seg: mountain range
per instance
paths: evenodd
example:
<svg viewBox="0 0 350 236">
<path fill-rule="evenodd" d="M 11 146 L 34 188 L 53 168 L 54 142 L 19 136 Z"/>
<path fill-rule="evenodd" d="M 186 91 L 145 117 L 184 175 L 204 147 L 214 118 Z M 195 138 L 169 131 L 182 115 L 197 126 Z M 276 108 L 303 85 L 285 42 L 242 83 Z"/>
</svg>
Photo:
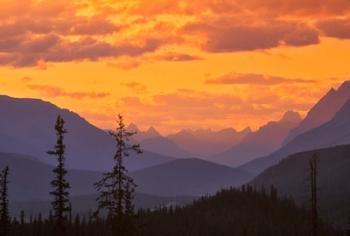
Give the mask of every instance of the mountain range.
<svg viewBox="0 0 350 236">
<path fill-rule="evenodd" d="M 240 167 L 252 173 L 256 174 L 260 173 L 265 169 L 269 167 L 278 163 L 282 159 L 286 157 L 291 154 L 304 151 L 335 146 L 343 144 L 350 144 L 350 100 L 344 102 L 344 105 L 336 113 L 331 120 L 317 127 L 298 135 L 293 139 L 276 151 L 270 154 L 247 163 Z M 348 81 L 342 85 L 346 87 L 348 86 Z M 322 99 L 327 100 L 327 96 Z"/>
<path fill-rule="evenodd" d="M 112 138 L 104 131 L 95 127 L 77 114 L 66 109 L 62 109 L 48 102 L 36 99 L 17 98 L 13 98 L 6 96 L 0 96 L 0 108 L 1 112 L 0 121 L 0 151 L 34 156 L 47 163 L 53 163 L 54 159 L 45 153 L 55 145 L 55 138 L 54 124 L 59 113 L 65 120 L 65 125 L 68 132 L 65 137 L 67 149 L 67 154 L 66 163 L 69 168 L 101 171 L 108 170 L 112 164 L 114 151 L 114 143 Z M 166 162 L 174 159 L 174 158 L 150 152 L 146 150 L 140 155 L 133 155 L 125 161 L 129 170 L 136 170 Z"/>
<path fill-rule="evenodd" d="M 284 141 L 284 144 L 286 144 L 292 140 L 298 135 L 317 127 L 323 124 L 332 119 L 337 112 L 350 98 L 350 81 L 346 81 L 337 89 L 331 88 L 328 93 L 323 96 L 310 110 L 307 114 L 303 121 L 301 122 L 299 126 L 294 129 L 292 129 L 288 136 Z"/>
<path fill-rule="evenodd" d="M 228 150 L 216 156 L 212 160 L 223 164 L 236 167 L 250 161 L 262 156 L 269 154 L 281 147 L 283 141 L 286 137 L 291 129 L 295 128 L 300 123 L 301 119 L 300 115 L 296 112 L 290 111 L 284 114 L 282 118 L 278 121 L 272 121 L 259 128 L 257 131 L 249 133 L 244 137 L 240 143 L 234 146 Z"/>
<path fill-rule="evenodd" d="M 143 150 L 147 150 L 162 155 L 169 156 L 177 158 L 187 158 L 193 155 L 182 149 L 175 143 L 166 137 L 162 135 L 153 127 L 151 127 L 145 131 L 141 131 L 135 124 L 132 123 L 128 125 L 127 130 L 131 131 L 136 133 L 133 139 L 135 142 L 139 143 Z"/>
<path fill-rule="evenodd" d="M 241 131 L 237 131 L 232 128 L 223 129 L 218 131 L 214 131 L 210 129 L 200 129 L 194 130 L 188 129 L 184 129 L 176 133 L 167 135 L 163 135 L 159 132 L 154 127 L 150 127 L 146 130 L 141 130 L 134 124 L 132 123 L 126 128 L 130 131 L 136 132 L 134 139 L 136 141 L 146 150 L 159 154 L 179 158 L 184 158 L 195 157 L 203 159 L 211 159 L 212 155 L 222 152 L 228 149 L 239 142 L 251 132 L 250 128 L 247 128 Z"/>
<path fill-rule="evenodd" d="M 181 148 L 196 157 L 204 159 L 211 159 L 212 156 L 222 152 L 228 149 L 234 145 L 239 143 L 245 137 L 251 132 L 250 127 L 240 131 L 236 131 L 236 130 L 232 128 L 228 128 L 218 131 L 214 131 L 210 129 L 206 129 L 192 130 L 190 129 L 182 130 L 174 134 L 168 135 L 167 138 L 177 144 Z"/>
</svg>

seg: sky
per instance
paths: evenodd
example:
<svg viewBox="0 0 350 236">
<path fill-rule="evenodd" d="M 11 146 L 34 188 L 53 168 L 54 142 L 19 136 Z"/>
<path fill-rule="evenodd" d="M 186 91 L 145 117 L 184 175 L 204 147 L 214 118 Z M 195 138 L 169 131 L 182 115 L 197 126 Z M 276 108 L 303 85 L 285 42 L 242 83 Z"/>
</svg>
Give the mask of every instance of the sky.
<svg viewBox="0 0 350 236">
<path fill-rule="evenodd" d="M 115 126 L 115 118 L 118 113 L 123 114 L 128 122 L 133 122 L 142 128 L 154 126 L 164 133 L 170 133 L 185 128 L 210 128 L 216 130 L 230 126 L 239 130 L 249 126 L 254 129 L 271 120 L 278 120 L 287 110 L 294 110 L 304 116 L 316 101 L 332 87 L 337 87 L 343 81 L 349 79 L 350 43 L 350 0 L 344 0 L 179 0 L 59 0 L 0 0 L 0 94 L 16 97 L 40 98 L 76 112 L 98 127 L 108 129 Z"/>
</svg>

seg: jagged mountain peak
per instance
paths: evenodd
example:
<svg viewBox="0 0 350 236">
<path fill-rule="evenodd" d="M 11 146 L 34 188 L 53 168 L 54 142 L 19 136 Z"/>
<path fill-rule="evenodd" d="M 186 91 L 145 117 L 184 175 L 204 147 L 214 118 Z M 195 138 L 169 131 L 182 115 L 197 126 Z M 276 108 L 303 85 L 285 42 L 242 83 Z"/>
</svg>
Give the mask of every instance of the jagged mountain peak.
<svg viewBox="0 0 350 236">
<path fill-rule="evenodd" d="M 289 111 L 285 112 L 281 120 L 282 121 L 286 121 L 296 123 L 300 122 L 302 119 L 299 113 L 294 111 Z"/>
<path fill-rule="evenodd" d="M 127 130 L 130 131 L 135 132 L 139 132 L 140 131 L 137 125 L 133 123 L 131 123 L 127 126 Z"/>
<path fill-rule="evenodd" d="M 337 91 L 341 93 L 350 93 L 350 80 L 346 80 L 348 81 L 344 81 L 338 89 Z"/>
<path fill-rule="evenodd" d="M 152 126 L 150 126 L 145 133 L 147 133 L 147 134 L 155 137 L 158 136 L 163 136 Z"/>
</svg>

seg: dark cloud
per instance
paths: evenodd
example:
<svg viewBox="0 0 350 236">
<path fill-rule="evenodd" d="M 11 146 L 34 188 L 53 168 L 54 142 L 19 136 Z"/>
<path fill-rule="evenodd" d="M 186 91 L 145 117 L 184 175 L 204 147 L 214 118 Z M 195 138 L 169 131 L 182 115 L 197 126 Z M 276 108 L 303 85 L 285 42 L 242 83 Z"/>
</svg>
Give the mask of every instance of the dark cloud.
<svg viewBox="0 0 350 236">
<path fill-rule="evenodd" d="M 211 84 L 222 84 L 243 85 L 275 85 L 289 83 L 311 83 L 315 82 L 313 80 L 299 79 L 293 79 L 274 76 L 271 76 L 259 74 L 240 74 L 230 73 L 232 74 L 227 74 L 215 79 L 207 80 L 206 83 Z"/>
<path fill-rule="evenodd" d="M 319 29 L 323 32 L 325 36 L 338 38 L 341 39 L 350 39 L 350 19 L 348 18 L 346 19 L 330 19 L 318 22 L 317 25 Z"/>
<path fill-rule="evenodd" d="M 231 22 L 226 19 L 210 23 L 200 22 L 188 24 L 184 27 L 184 32 L 195 33 L 205 36 L 205 42 L 202 46 L 204 50 L 211 52 L 224 52 L 247 51 L 262 49 L 270 49 L 281 45 L 294 46 L 303 46 L 320 43 L 319 42 L 318 34 L 316 30 L 305 25 L 292 22 L 280 22 L 276 21 L 272 22 L 267 22 L 262 25 L 240 25 L 235 22 Z"/>
<path fill-rule="evenodd" d="M 174 1 L 169 0 L 152 2 L 148 1 L 137 0 L 132 4 L 123 1 L 112 4 L 108 1 L 79 1 L 63 0 L 59 1 L 47 0 L 40 1 L 26 0 L 20 1 L 0 0 L 0 64 L 16 66 L 35 66 L 39 61 L 48 62 L 64 62 L 84 60 L 99 60 L 105 58 L 125 56 L 138 57 L 147 53 L 154 53 L 146 61 L 162 60 L 167 61 L 185 61 L 198 60 L 202 58 L 185 53 L 170 53 L 161 55 L 156 51 L 161 47 L 176 44 L 190 46 L 195 45 L 208 52 L 230 52 L 264 50 L 282 46 L 300 47 L 319 43 L 319 32 L 313 27 L 311 22 L 317 21 L 321 16 L 325 20 L 315 25 L 327 36 L 341 38 L 349 38 L 349 20 L 344 18 L 349 11 L 350 5 L 348 0 L 212 0 Z M 142 62 L 125 63 L 125 68 L 133 68 Z M 336 16 L 343 19 L 328 19 Z M 169 17 L 159 17 L 165 14 Z"/>
<path fill-rule="evenodd" d="M 37 37 L 33 37 L 30 35 L 26 35 L 26 37 L 6 40 L 7 39 L 0 39 L 0 64 L 5 64 L 19 67 L 34 66 L 40 61 L 51 62 L 63 62 L 87 60 L 95 61 L 104 58 L 127 56 L 133 57 L 141 55 L 148 52 L 154 52 L 165 43 L 168 41 L 165 39 L 146 39 L 142 44 L 131 44 L 127 43 L 113 44 L 102 41 L 100 41 L 90 37 L 85 37 L 73 42 L 66 40 L 56 35 L 51 34 Z"/>
</svg>

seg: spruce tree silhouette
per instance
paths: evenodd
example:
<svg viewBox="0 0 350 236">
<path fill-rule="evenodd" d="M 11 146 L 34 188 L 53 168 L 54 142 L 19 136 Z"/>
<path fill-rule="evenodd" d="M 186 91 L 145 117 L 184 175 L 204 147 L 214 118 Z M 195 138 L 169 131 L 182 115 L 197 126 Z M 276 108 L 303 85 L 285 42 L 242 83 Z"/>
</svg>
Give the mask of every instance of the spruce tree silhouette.
<svg viewBox="0 0 350 236">
<path fill-rule="evenodd" d="M 117 127 L 115 131 L 109 132 L 116 144 L 116 151 L 114 157 L 115 164 L 113 168 L 110 172 L 104 173 L 102 179 L 95 184 L 95 188 L 100 194 L 96 200 L 98 201 L 98 207 L 95 215 L 97 216 L 102 209 L 107 210 L 108 220 L 111 223 L 113 234 L 124 235 L 130 235 L 132 228 L 130 225 L 131 218 L 133 214 L 133 195 L 136 185 L 133 180 L 128 174 L 128 172 L 124 165 L 124 158 L 130 157 L 130 152 L 135 152 L 138 154 L 142 153 L 139 144 L 130 144 L 130 138 L 137 133 L 126 130 L 122 115 L 119 114 L 117 118 Z"/>
<path fill-rule="evenodd" d="M 3 170 L 0 175 L 0 236 L 4 236 L 8 235 L 10 222 L 9 212 L 8 203 L 8 182 L 9 184 L 8 178 L 9 172 L 9 168 L 7 165 Z"/>
<path fill-rule="evenodd" d="M 317 169 L 318 159 L 317 154 L 314 154 L 309 163 L 310 165 L 310 176 L 311 202 L 311 214 L 312 232 L 312 236 L 317 236 L 318 234 L 318 218 L 317 191 Z"/>
<path fill-rule="evenodd" d="M 59 115 L 56 120 L 55 129 L 57 137 L 57 141 L 54 149 L 47 152 L 50 155 L 54 155 L 57 159 L 57 166 L 53 170 L 56 178 L 50 183 L 54 189 L 50 194 L 52 195 L 54 199 L 51 204 L 53 209 L 53 218 L 55 226 L 55 230 L 54 230 L 57 235 L 62 235 L 66 234 L 66 228 L 67 214 L 69 213 L 70 209 L 69 193 L 68 190 L 70 186 L 68 182 L 65 178 L 67 172 L 64 165 L 65 155 L 64 134 L 68 132 L 64 128 L 64 122 L 63 118 Z"/>
</svg>

